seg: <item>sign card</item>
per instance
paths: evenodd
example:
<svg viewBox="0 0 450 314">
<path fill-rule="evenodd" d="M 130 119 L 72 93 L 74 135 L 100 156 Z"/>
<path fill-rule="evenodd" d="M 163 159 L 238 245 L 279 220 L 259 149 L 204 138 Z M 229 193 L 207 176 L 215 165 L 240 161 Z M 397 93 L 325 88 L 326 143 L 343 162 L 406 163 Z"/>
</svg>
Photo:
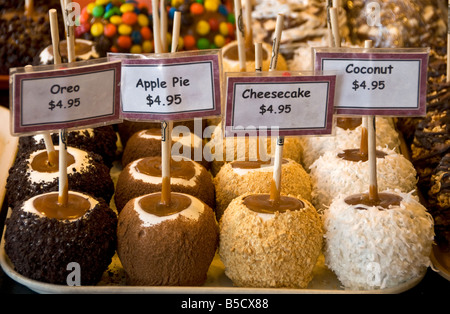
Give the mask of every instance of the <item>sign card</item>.
<svg viewBox="0 0 450 314">
<path fill-rule="evenodd" d="M 288 136 L 293 135 L 316 135 L 332 133 L 332 118 L 334 106 L 334 92 L 336 81 L 336 76 L 321 75 L 311 76 L 299 76 L 278 72 L 263 72 L 256 74 L 240 74 L 240 76 L 228 76 L 226 81 L 227 85 L 227 92 L 225 126 L 225 136 L 241 136 L 255 131 L 270 135 Z"/>
<path fill-rule="evenodd" d="M 325 48 L 315 48 L 315 69 L 319 71 L 333 71 L 337 74 L 335 107 L 337 114 L 379 115 L 400 116 L 423 116 L 426 112 L 426 95 L 427 73 L 428 53 L 427 49 L 381 49 L 351 48 L 347 49 Z"/>
<path fill-rule="evenodd" d="M 123 119 L 156 120 L 177 120 L 190 119 L 198 117 L 217 116 L 221 114 L 220 96 L 220 65 L 219 54 L 215 53 L 207 54 L 199 54 L 195 51 L 195 54 L 180 53 L 172 54 L 162 54 L 158 57 L 138 58 L 128 58 L 122 59 L 122 87 L 121 92 L 122 114 Z"/>
<path fill-rule="evenodd" d="M 108 123 L 120 120 L 120 90 L 121 64 L 117 61 L 100 63 L 98 59 L 95 64 L 81 65 L 86 63 L 76 62 L 77 66 L 68 68 L 63 65 L 49 70 L 49 66 L 43 66 L 33 67 L 33 71 L 27 72 L 13 71 L 11 77 L 11 87 L 12 134 L 30 133 L 40 131 L 48 131 Z"/>
</svg>

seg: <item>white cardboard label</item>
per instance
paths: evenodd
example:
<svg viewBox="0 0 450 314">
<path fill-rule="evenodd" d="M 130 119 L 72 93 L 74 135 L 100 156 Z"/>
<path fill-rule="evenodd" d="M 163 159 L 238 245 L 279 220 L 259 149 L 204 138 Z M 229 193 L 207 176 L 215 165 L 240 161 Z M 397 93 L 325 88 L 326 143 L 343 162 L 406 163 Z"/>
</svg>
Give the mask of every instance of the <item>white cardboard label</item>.
<svg viewBox="0 0 450 314">
<path fill-rule="evenodd" d="M 13 133 L 22 133 L 85 126 L 119 119 L 119 106 L 120 62 L 115 62 L 72 68 L 38 72 L 22 73 L 13 75 L 13 88 L 14 92 L 13 103 L 14 118 Z"/>
<path fill-rule="evenodd" d="M 217 55 L 206 55 L 193 58 L 142 59 L 123 59 L 121 97 L 123 118 L 150 120 L 173 120 L 209 116 L 220 115 L 220 73 L 216 59 Z"/>
<path fill-rule="evenodd" d="M 228 77 L 228 96 L 225 129 L 226 136 L 239 135 L 244 135 L 250 131 L 259 130 L 269 133 L 276 130 L 279 135 L 297 135 L 330 134 L 332 130 L 332 119 L 335 76 L 288 76 L 272 77 L 249 76 L 245 77 Z"/>
<path fill-rule="evenodd" d="M 386 53 L 316 52 L 316 69 L 320 71 L 333 71 L 337 74 L 335 106 L 338 114 L 409 115 L 423 115 L 425 111 L 426 85 L 426 74 L 427 54 Z"/>
</svg>

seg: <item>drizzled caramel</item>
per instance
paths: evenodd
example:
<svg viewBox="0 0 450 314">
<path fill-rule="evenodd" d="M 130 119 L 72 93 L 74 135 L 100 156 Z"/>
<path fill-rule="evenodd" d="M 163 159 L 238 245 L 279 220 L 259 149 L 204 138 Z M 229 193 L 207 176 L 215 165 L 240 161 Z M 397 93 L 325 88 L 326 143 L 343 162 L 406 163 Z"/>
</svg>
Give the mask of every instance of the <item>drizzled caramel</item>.
<svg viewBox="0 0 450 314">
<path fill-rule="evenodd" d="M 347 149 L 337 155 L 338 157 L 343 159 L 346 160 L 354 162 L 362 161 L 364 162 L 368 161 L 368 154 L 364 153 L 362 153 L 360 149 Z M 381 151 L 377 150 L 376 153 L 376 158 L 384 158 L 387 154 Z"/>
<path fill-rule="evenodd" d="M 264 166 L 271 165 L 271 161 L 270 160 L 266 161 L 258 160 L 253 161 L 246 160 L 242 161 L 232 161 L 231 164 L 232 168 L 239 169 L 258 169 L 263 167 Z M 283 158 L 282 163 L 283 164 L 289 163 L 288 162 L 288 160 L 284 159 Z"/>
<path fill-rule="evenodd" d="M 49 193 L 36 197 L 32 203 L 36 210 L 48 218 L 52 219 L 52 218 L 61 220 L 76 219 L 82 216 L 90 209 L 91 205 L 88 199 L 76 194 L 68 193 L 67 201 L 65 206 L 62 206 L 59 201 L 58 193 Z"/>
<path fill-rule="evenodd" d="M 192 179 L 195 175 L 195 166 L 193 162 L 185 160 L 176 161 L 171 159 L 170 169 L 171 177 L 174 178 L 178 178 L 188 180 Z M 155 157 L 147 157 L 149 158 L 144 158 L 137 163 L 135 167 L 136 171 L 150 176 L 157 177 L 162 177 L 161 158 Z"/>
<path fill-rule="evenodd" d="M 53 158 L 55 160 L 50 164 L 49 162 L 48 155 L 46 151 L 40 153 L 35 156 L 31 162 L 31 168 L 36 171 L 41 172 L 51 173 L 60 171 L 59 170 L 59 150 L 55 150 L 55 152 L 53 152 L 57 155 Z M 74 156 L 69 153 L 67 153 L 67 167 L 75 163 L 75 160 Z"/>
<path fill-rule="evenodd" d="M 345 130 L 353 130 L 360 126 L 362 123 L 362 118 L 337 118 L 337 126 Z"/>
<path fill-rule="evenodd" d="M 392 206 L 399 206 L 403 198 L 400 196 L 392 193 L 382 192 L 383 193 L 378 193 L 378 197 L 374 198 L 368 193 L 362 193 L 349 196 L 343 200 L 349 205 L 356 206 L 357 209 L 367 209 L 358 205 L 375 206 L 381 209 L 388 209 Z"/>
<path fill-rule="evenodd" d="M 172 193 L 170 197 L 170 204 L 163 204 L 161 201 L 162 193 L 154 193 L 143 197 L 139 201 L 139 206 L 147 213 L 155 215 L 159 217 L 169 216 L 180 212 L 190 206 L 192 202 L 191 198 L 185 195 L 180 194 L 176 193 Z"/>
<path fill-rule="evenodd" d="M 293 211 L 298 210 L 304 208 L 304 203 L 296 198 L 287 196 L 280 196 L 279 200 L 275 201 L 271 200 L 269 194 L 257 194 L 253 195 L 250 195 L 244 198 L 243 202 L 245 206 L 254 212 L 268 214 L 273 214 L 277 212 L 283 213 L 287 211 Z"/>
</svg>

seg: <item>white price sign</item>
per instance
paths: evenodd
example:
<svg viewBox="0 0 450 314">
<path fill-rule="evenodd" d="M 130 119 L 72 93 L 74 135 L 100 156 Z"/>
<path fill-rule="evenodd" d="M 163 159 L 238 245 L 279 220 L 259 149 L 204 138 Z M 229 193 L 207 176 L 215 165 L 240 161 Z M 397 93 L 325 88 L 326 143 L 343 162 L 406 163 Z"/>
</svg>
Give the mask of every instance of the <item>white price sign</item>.
<svg viewBox="0 0 450 314">
<path fill-rule="evenodd" d="M 70 68 L 63 67 L 49 70 L 47 66 L 34 68 L 31 72 L 13 72 L 11 78 L 12 106 L 12 133 L 15 134 L 36 132 L 87 126 L 102 123 L 107 123 L 120 120 L 120 82 L 121 66 L 119 61 L 85 65 L 81 62 L 74 67 L 73 63 Z M 47 69 L 40 72 L 40 68 Z"/>
<path fill-rule="evenodd" d="M 426 49 L 365 49 L 353 48 L 349 49 L 315 48 L 315 68 L 319 71 L 333 71 L 337 74 L 335 107 L 338 114 L 387 115 L 396 116 L 420 116 L 426 113 L 426 92 L 428 53 Z"/>
<path fill-rule="evenodd" d="M 161 57 L 138 59 L 122 59 L 122 86 L 121 91 L 122 117 L 126 119 L 151 120 L 177 120 L 220 115 L 221 111 L 220 100 L 220 71 L 218 54 L 207 54 L 199 55 L 195 51 L 194 55 L 178 54 L 166 54 Z"/>
<path fill-rule="evenodd" d="M 277 76 L 272 73 L 262 77 L 262 73 L 227 77 L 227 97 L 225 127 L 225 136 L 245 135 L 255 131 L 261 131 L 270 135 L 275 132 L 279 135 L 308 135 L 331 134 L 332 130 L 332 120 L 334 101 L 335 76 L 294 76 L 283 74 Z"/>
</svg>

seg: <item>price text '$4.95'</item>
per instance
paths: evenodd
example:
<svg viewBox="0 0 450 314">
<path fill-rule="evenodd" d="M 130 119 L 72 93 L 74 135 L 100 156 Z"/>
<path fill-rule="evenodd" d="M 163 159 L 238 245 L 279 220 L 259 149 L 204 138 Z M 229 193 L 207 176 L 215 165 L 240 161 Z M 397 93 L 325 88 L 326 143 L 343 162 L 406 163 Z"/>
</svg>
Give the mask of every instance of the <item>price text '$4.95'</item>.
<svg viewBox="0 0 450 314">
<path fill-rule="evenodd" d="M 164 106 L 179 105 L 182 103 L 182 99 L 181 94 L 168 95 L 164 97 L 157 95 L 157 96 L 153 98 L 153 96 L 149 94 L 146 98 L 147 102 L 146 104 L 150 107 L 153 105 Z"/>
<path fill-rule="evenodd" d="M 368 83 L 367 84 L 365 80 L 361 82 L 357 80 L 354 80 L 352 84 L 353 85 L 352 88 L 355 92 L 356 91 L 360 89 L 369 90 L 383 90 L 385 87 L 385 81 L 373 81 Z"/>
<path fill-rule="evenodd" d="M 80 98 L 72 98 L 74 99 L 69 99 L 65 101 L 61 100 L 51 100 L 48 105 L 49 105 L 48 109 L 52 111 L 55 109 L 68 109 L 72 108 L 79 107 L 81 103 Z"/>
</svg>

